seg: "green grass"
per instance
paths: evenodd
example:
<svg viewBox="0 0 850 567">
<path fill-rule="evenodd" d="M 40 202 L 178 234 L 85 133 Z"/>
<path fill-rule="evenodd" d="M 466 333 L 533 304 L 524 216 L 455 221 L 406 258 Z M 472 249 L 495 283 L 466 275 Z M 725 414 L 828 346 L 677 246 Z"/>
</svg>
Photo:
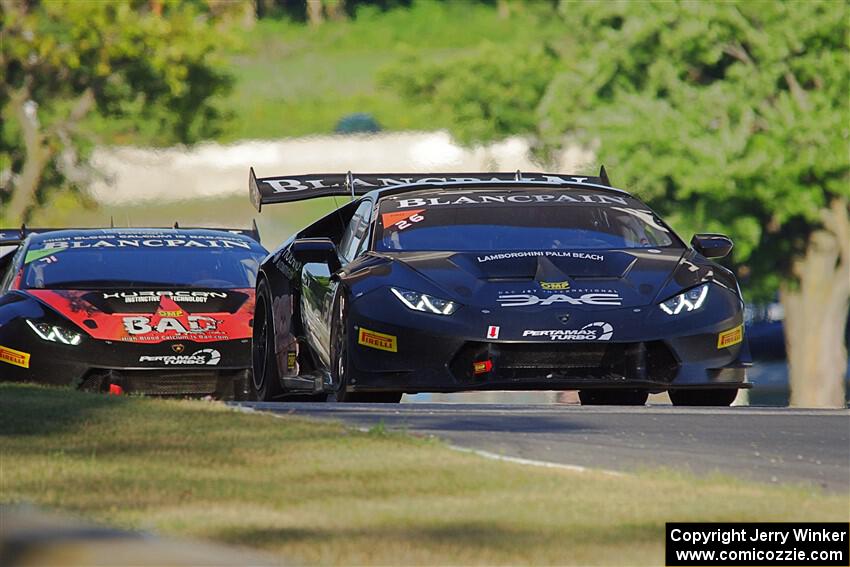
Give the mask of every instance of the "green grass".
<svg viewBox="0 0 850 567">
<path fill-rule="evenodd" d="M 121 398 L 20 385 L 1 385 L 0 390 L 1 501 L 25 501 L 125 527 L 154 530 L 171 535 L 198 537 L 265 550 L 297 562 L 335 564 L 662 564 L 665 521 L 847 521 L 846 495 L 830 495 L 813 488 L 760 485 L 722 478 L 697 478 L 660 471 L 620 477 L 535 468 L 483 460 L 473 455 L 451 451 L 439 442 L 388 432 L 384 427 L 361 433 L 333 423 L 241 413 L 217 403 Z"/>
<path fill-rule="evenodd" d="M 344 21 L 330 21 L 316 28 L 301 23 L 270 19 L 260 20 L 253 29 L 237 31 L 236 46 L 230 54 L 228 72 L 235 77 L 233 92 L 218 101 L 221 108 L 233 115 L 216 139 L 225 142 L 243 139 L 265 139 L 331 133 L 340 117 L 353 112 L 371 112 L 386 130 L 434 130 L 446 125 L 426 109 L 405 104 L 390 87 L 378 85 L 376 78 L 379 69 L 408 53 L 417 53 L 426 60 L 439 60 L 460 55 L 480 47 L 483 42 L 529 44 L 563 32 L 544 4 L 515 3 L 514 13 L 507 19 L 500 19 L 494 6 L 459 1 L 443 2 L 420 0 L 408 8 L 401 7 L 384 12 L 362 8 L 355 19 Z M 93 117 L 86 126 L 105 144 L 157 145 L 160 133 L 154 123 L 133 129 L 125 122 Z"/>
</svg>

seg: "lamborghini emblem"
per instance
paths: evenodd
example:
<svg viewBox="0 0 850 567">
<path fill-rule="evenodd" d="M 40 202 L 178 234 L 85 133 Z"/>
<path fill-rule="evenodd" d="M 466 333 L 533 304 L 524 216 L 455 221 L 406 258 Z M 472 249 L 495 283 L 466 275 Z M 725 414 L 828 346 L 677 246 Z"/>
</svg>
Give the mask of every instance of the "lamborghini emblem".
<svg viewBox="0 0 850 567">
<path fill-rule="evenodd" d="M 173 344 L 172 346 L 171 344 L 171 349 L 177 354 L 178 354 L 182 353 L 185 349 L 184 345 L 182 344 Z"/>
</svg>

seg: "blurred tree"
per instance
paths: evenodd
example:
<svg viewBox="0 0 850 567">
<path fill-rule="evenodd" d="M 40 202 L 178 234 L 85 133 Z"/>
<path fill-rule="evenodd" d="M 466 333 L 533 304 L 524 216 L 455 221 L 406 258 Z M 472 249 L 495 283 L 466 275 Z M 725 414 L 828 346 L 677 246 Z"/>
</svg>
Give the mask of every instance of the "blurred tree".
<svg viewBox="0 0 850 567">
<path fill-rule="evenodd" d="M 85 157 L 91 143 L 79 128 L 81 120 L 90 113 L 157 122 L 168 139 L 186 144 L 213 134 L 220 115 L 211 98 L 229 87 L 230 79 L 219 71 L 215 53 L 227 34 L 212 27 L 213 18 L 196 4 L 137 0 L 98 2 L 0 0 L 0 66 L 4 79 L 0 89 L 3 122 L 0 128 L 0 220 L 18 223 L 25 221 L 36 208 L 48 204 L 50 191 L 63 190 L 79 191 L 86 179 Z"/>
<path fill-rule="evenodd" d="M 797 2 L 562 2 L 558 10 L 568 32 L 563 43 L 552 46 L 558 62 L 529 60 L 518 53 L 494 57 L 484 50 L 463 65 L 404 64 L 391 70 L 397 90 L 410 101 L 424 101 L 453 119 L 455 135 L 467 144 L 523 131 L 536 134 L 544 161 L 568 138 L 594 146 L 619 185 L 632 189 L 681 229 L 727 231 L 735 237 L 738 270 L 753 297 L 769 298 L 779 290 L 784 309 L 793 405 L 843 406 L 847 352 L 843 341 L 850 300 L 850 123 L 848 61 L 848 2 L 823 1 Z M 488 77 L 512 75 L 517 82 L 543 72 L 546 86 L 526 90 L 541 96 L 517 99 L 518 85 L 488 84 Z M 469 120 L 469 108 L 493 109 L 476 120 Z M 523 59 L 516 74 L 511 56 Z"/>
<path fill-rule="evenodd" d="M 540 45 L 516 52 L 511 48 L 487 43 L 474 53 L 444 62 L 425 61 L 414 53 L 408 53 L 395 64 L 381 71 L 379 78 L 381 85 L 393 87 L 406 99 L 414 103 L 432 106 L 435 114 L 450 116 L 455 124 L 454 133 L 463 143 L 470 144 L 534 131 L 537 123 L 535 111 L 556 68 L 556 54 Z"/>
</svg>

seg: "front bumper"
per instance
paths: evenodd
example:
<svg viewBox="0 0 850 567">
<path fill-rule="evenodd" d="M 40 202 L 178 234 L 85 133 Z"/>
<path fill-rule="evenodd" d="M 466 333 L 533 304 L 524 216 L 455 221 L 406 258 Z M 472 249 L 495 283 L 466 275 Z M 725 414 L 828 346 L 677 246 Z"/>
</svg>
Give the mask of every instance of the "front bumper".
<svg viewBox="0 0 850 567">
<path fill-rule="evenodd" d="M 472 390 L 566 390 L 588 388 L 639 388 L 657 392 L 673 389 L 700 388 L 748 388 L 746 373 L 750 360 L 745 336 L 731 345 L 719 347 L 719 336 L 742 325 L 742 310 L 730 301 L 725 311 L 717 309 L 697 317 L 670 322 L 652 311 L 639 316 L 619 310 L 572 313 L 575 329 L 597 320 L 612 322 L 615 330 L 612 341 L 562 341 L 545 338 L 523 339 L 523 329 L 547 328 L 555 326 L 541 321 L 555 320 L 551 313 L 521 314 L 512 312 L 510 319 L 463 316 L 442 317 L 407 313 L 390 304 L 375 305 L 368 301 L 355 301 L 350 304 L 350 340 L 351 364 L 355 370 L 349 382 L 351 391 L 453 392 Z M 381 349 L 359 341 L 361 329 L 391 337 L 386 344 L 396 349 Z M 489 323 L 500 326 L 500 339 L 485 339 Z"/>
<path fill-rule="evenodd" d="M 66 386 L 95 391 L 107 391 L 112 383 L 126 392 L 155 395 L 192 396 L 209 395 L 226 398 L 245 396 L 250 377 L 250 339 L 198 343 L 186 340 L 168 341 L 155 344 L 140 344 L 127 342 L 98 340 L 87 337 L 77 346 L 59 344 L 40 340 L 24 327 L 14 328 L 14 323 L 3 327 L 0 333 L 0 346 L 28 355 L 24 364 L 14 364 L 0 360 L 0 380 L 30 382 Z"/>
</svg>

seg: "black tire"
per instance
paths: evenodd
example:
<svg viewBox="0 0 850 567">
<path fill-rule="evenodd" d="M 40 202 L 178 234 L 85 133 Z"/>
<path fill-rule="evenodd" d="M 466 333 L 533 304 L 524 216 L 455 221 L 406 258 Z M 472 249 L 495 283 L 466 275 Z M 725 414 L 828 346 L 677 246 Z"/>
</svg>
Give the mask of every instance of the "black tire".
<svg viewBox="0 0 850 567">
<path fill-rule="evenodd" d="M 258 401 L 272 401 L 283 393 L 274 352 L 274 334 L 272 320 L 271 295 L 268 284 L 265 280 L 260 280 L 258 287 L 254 319 L 252 345 L 252 377 L 251 386 Z"/>
<path fill-rule="evenodd" d="M 582 405 L 612 405 L 635 406 L 642 406 L 646 404 L 649 394 L 647 390 L 621 389 L 587 389 L 579 391 L 579 398 Z"/>
<path fill-rule="evenodd" d="M 338 287 L 334 300 L 331 324 L 331 366 L 332 390 L 327 395 L 327 402 L 355 402 L 353 393 L 347 392 L 347 387 L 350 377 L 351 370 L 348 351 L 347 301 L 343 287 Z"/>
<path fill-rule="evenodd" d="M 668 394 L 674 406 L 730 406 L 734 401 L 738 392 L 738 388 L 722 388 L 720 389 L 698 389 L 676 390 L 669 390 Z"/>
<path fill-rule="evenodd" d="M 354 402 L 369 403 L 398 403 L 404 393 L 398 392 L 348 392 L 347 388 L 352 376 L 356 376 L 356 372 L 350 362 L 348 348 L 347 297 L 343 289 L 339 287 L 334 303 L 331 330 L 332 343 L 331 354 L 332 366 L 331 370 L 333 389 L 327 396 L 326 401 L 348 403 Z"/>
</svg>

